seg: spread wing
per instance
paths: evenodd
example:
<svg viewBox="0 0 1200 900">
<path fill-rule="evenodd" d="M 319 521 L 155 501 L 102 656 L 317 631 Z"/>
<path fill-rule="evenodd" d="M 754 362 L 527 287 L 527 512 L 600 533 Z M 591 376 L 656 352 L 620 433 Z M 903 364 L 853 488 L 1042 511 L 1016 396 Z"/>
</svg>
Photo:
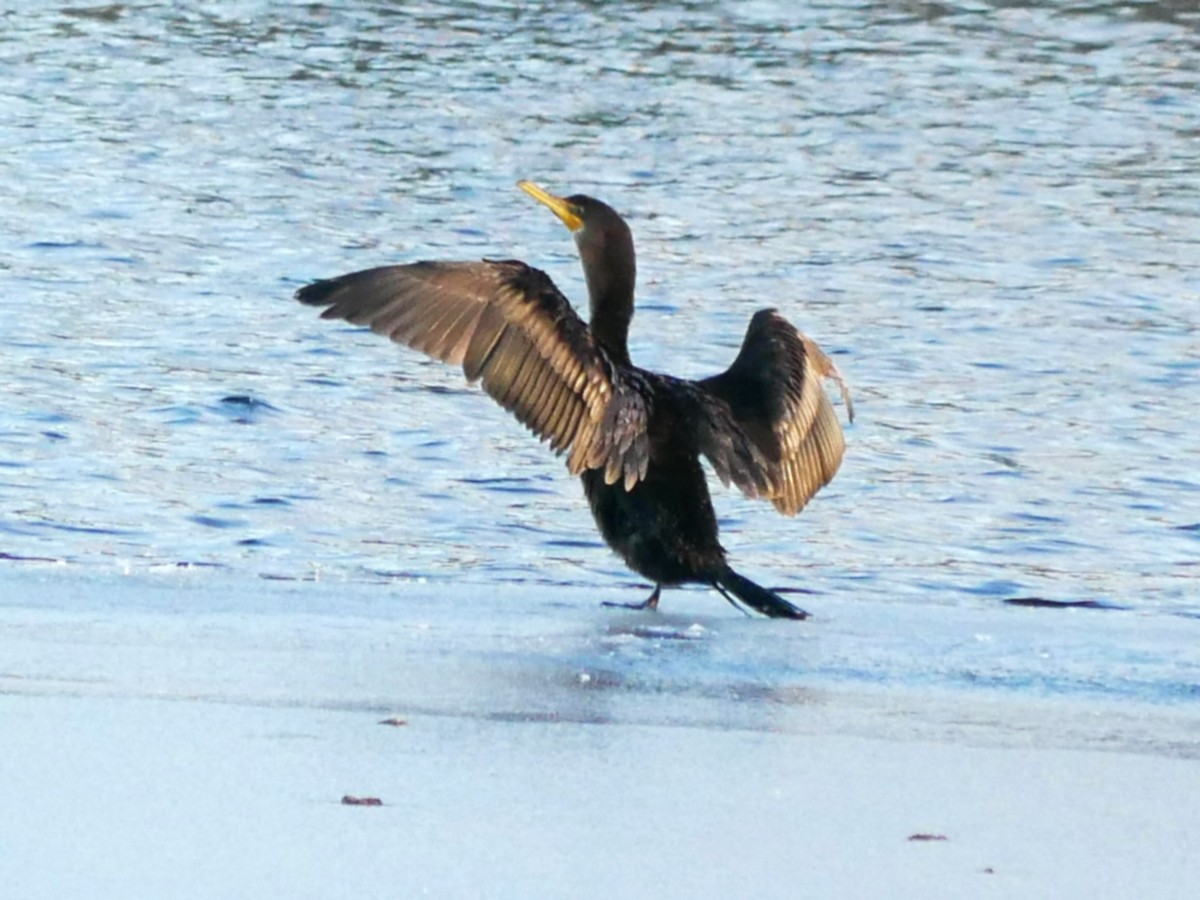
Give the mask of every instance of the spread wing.
<svg viewBox="0 0 1200 900">
<path fill-rule="evenodd" d="M 644 399 L 628 388 L 570 304 L 545 273 L 517 261 L 476 262 L 427 262 L 371 269 L 313 283 L 297 291 L 296 298 L 304 304 L 326 307 L 321 318 L 346 320 L 449 363 L 460 364 L 469 382 L 481 381 L 484 390 L 559 454 L 569 452 L 567 463 L 572 474 L 603 467 L 609 484 L 623 478 L 627 489 L 645 476 L 649 456 Z M 605 428 L 618 420 L 622 429 Z"/>
<path fill-rule="evenodd" d="M 845 445 L 842 430 L 823 384 L 828 376 L 839 384 L 849 419 L 853 421 L 853 407 L 847 387 L 835 365 L 812 340 L 798 331 L 775 310 L 761 310 L 752 318 L 737 358 L 725 373 L 698 382 L 701 387 L 727 404 L 737 425 L 753 447 L 754 463 L 724 464 L 731 478 L 747 496 L 769 498 L 781 513 L 794 516 L 834 476 L 842 460 Z"/>
</svg>

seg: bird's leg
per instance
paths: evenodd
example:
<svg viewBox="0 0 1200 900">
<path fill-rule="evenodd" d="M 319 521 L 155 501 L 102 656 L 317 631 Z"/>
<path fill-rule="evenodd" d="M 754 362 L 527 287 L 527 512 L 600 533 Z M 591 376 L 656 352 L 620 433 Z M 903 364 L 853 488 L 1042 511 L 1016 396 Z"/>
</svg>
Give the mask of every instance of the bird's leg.
<svg viewBox="0 0 1200 900">
<path fill-rule="evenodd" d="M 608 607 L 617 607 L 638 610 L 657 610 L 661 591 L 661 585 L 656 584 L 654 590 L 647 599 L 639 603 L 621 603 L 610 601 L 604 601 L 602 605 Z"/>
</svg>

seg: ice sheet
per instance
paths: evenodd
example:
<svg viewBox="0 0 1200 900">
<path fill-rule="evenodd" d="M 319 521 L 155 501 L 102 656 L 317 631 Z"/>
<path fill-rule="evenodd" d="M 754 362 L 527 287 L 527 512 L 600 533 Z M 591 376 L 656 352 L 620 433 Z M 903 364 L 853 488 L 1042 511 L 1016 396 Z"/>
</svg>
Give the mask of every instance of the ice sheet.
<svg viewBox="0 0 1200 900">
<path fill-rule="evenodd" d="M 515 589 L 474 596 L 420 586 L 241 583 L 207 575 L 90 579 L 48 570 L 10 577 L 0 616 L 0 780 L 6 797 L 0 827 L 0 880 L 11 897 L 858 897 L 1185 898 L 1200 878 L 1195 799 L 1200 797 L 1195 703 L 943 680 L 922 686 L 894 651 L 877 650 L 866 668 L 897 674 L 896 685 L 839 671 L 830 661 L 865 651 L 872 630 L 886 646 L 886 626 L 919 627 L 868 605 L 797 624 L 738 618 L 703 595 L 682 594 L 681 610 L 662 617 L 602 610 L 592 597 Z M 379 798 L 379 807 L 342 805 L 345 795 Z M 996 629 L 995 612 L 981 608 L 972 624 Z M 1039 622 L 1009 609 L 1013 632 Z M 960 624 L 949 619 L 941 639 L 952 644 Z M 1084 613 L 1103 628 L 1108 614 Z"/>
</svg>

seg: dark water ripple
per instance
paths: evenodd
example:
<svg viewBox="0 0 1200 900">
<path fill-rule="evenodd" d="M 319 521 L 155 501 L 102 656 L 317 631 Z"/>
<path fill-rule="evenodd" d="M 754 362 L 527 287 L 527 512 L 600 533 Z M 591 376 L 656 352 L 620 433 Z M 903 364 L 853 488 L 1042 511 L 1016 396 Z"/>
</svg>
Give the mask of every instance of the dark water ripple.
<svg viewBox="0 0 1200 900">
<path fill-rule="evenodd" d="M 355 331 L 322 324 L 288 298 L 306 279 L 395 260 L 502 255 L 537 260 L 576 298 L 582 293 L 571 244 L 559 227 L 511 188 L 518 177 L 607 196 L 631 217 L 644 263 L 633 355 L 646 364 L 696 376 L 727 365 L 754 308 L 777 304 L 834 354 L 854 386 L 860 416 L 839 479 L 795 522 L 725 492 L 717 498 L 730 550 L 748 572 L 829 598 L 871 597 L 912 604 L 993 604 L 1016 596 L 1111 603 L 1149 614 L 1196 614 L 1199 434 L 1189 414 L 1200 397 L 1200 105 L 1200 19 L 1181 3 L 935 4 L 840 3 L 810 10 L 783 3 L 543 4 L 527 11 L 481 4 L 260 6 L 226 1 L 199 9 L 124 6 L 42 10 L 6 19 L 0 34 L 4 215 L 0 222 L 0 550 L 7 566 L 22 558 L 66 560 L 86 570 L 202 563 L 269 577 L 476 579 L 595 585 L 630 577 L 596 542 L 577 487 L 539 445 L 447 370 Z"/>
</svg>

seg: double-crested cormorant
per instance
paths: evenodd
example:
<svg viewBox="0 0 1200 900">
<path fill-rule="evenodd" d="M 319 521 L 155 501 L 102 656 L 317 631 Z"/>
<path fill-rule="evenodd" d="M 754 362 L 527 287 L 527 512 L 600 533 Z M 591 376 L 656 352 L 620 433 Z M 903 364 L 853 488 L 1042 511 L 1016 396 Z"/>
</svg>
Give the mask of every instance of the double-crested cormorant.
<svg viewBox="0 0 1200 900">
<path fill-rule="evenodd" d="M 627 337 L 634 306 L 635 256 L 630 227 L 609 205 L 587 196 L 556 197 L 527 181 L 518 186 L 551 209 L 575 235 L 589 294 L 591 323 L 585 324 L 546 274 L 519 261 L 427 262 L 376 268 L 316 282 L 296 292 L 301 303 L 325 307 L 322 318 L 342 318 L 447 362 L 461 364 L 469 382 L 481 381 L 484 390 L 559 454 L 566 453 L 569 472 L 579 475 L 601 535 L 631 568 L 656 584 L 650 598 L 632 607 L 656 608 L 662 586 L 702 582 L 768 616 L 804 619 L 806 612 L 739 574 L 728 565 L 699 457 L 705 455 L 724 484 L 735 483 L 748 497 L 769 499 L 782 514 L 793 515 L 837 472 L 845 448 L 841 428 L 822 384 L 827 375 L 839 383 L 851 417 L 849 394 L 833 362 L 773 308 L 755 313 L 736 359 L 726 372 L 696 382 L 642 370 L 630 362 Z"/>
</svg>

